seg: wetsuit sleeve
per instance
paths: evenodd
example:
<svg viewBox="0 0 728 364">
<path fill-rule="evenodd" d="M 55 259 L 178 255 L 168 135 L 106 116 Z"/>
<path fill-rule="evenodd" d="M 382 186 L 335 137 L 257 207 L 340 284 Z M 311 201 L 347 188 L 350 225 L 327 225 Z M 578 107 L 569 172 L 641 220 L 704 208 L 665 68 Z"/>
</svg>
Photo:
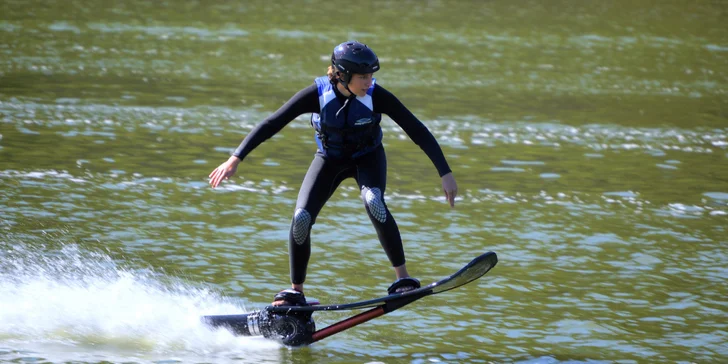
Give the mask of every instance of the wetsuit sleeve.
<svg viewBox="0 0 728 364">
<path fill-rule="evenodd" d="M 315 83 L 297 93 L 275 112 L 260 123 L 247 135 L 233 154 L 242 160 L 254 149 L 266 140 L 273 136 L 294 119 L 299 116 L 306 113 L 319 113 L 318 89 Z"/>
<path fill-rule="evenodd" d="M 425 153 L 436 167 L 440 176 L 441 177 L 451 172 L 450 168 L 440 146 L 428 128 L 419 120 L 399 101 L 397 97 L 381 86 L 376 84 L 372 94 L 374 108 L 374 112 L 386 114 L 402 128 L 412 141 L 418 145 Z"/>
</svg>

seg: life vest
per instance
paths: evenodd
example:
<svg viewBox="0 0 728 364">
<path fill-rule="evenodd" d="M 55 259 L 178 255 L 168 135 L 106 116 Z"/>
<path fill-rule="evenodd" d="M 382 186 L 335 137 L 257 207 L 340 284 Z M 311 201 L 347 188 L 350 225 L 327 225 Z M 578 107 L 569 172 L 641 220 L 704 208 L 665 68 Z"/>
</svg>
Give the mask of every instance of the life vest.
<svg viewBox="0 0 728 364">
<path fill-rule="evenodd" d="M 315 80 L 318 90 L 320 109 L 320 113 L 312 115 L 311 123 L 317 132 L 315 138 L 319 150 L 326 156 L 339 159 L 355 158 L 373 150 L 382 143 L 382 131 L 380 126 L 381 114 L 373 112 L 372 94 L 376 80 L 373 81 L 365 96 L 358 96 L 349 99 L 347 107 L 342 110 L 343 104 L 337 99 L 334 89 L 335 85 L 331 83 L 328 77 L 324 76 Z"/>
</svg>

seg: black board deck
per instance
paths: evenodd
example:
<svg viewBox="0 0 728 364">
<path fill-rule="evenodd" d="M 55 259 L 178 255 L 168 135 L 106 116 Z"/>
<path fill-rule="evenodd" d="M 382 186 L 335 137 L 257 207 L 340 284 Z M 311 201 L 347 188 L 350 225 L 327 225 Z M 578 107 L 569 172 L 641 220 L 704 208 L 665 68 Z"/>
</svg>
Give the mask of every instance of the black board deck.
<svg viewBox="0 0 728 364">
<path fill-rule="evenodd" d="M 477 257 L 450 276 L 415 290 L 357 302 L 329 305 L 291 306 L 267 306 L 262 310 L 243 314 L 202 316 L 202 320 L 212 327 L 225 327 L 239 335 L 250 336 L 261 335 L 271 338 L 277 338 L 287 345 L 303 345 L 312 343 L 400 308 L 429 295 L 445 292 L 469 283 L 483 276 L 497 264 L 498 260 L 497 255 L 493 252 L 487 252 Z M 327 311 L 358 310 L 356 309 L 370 309 L 359 314 L 338 322 L 320 330 L 316 330 L 311 316 L 314 312 Z"/>
<path fill-rule="evenodd" d="M 390 301 L 397 300 L 413 296 L 425 296 L 440 293 L 462 286 L 479 278 L 485 274 L 497 264 L 497 255 L 493 252 L 487 252 L 475 258 L 469 263 L 452 275 L 448 277 L 420 288 L 402 293 L 394 294 L 368 300 L 350 303 L 325 305 L 301 306 L 266 306 L 265 310 L 271 312 L 283 313 L 288 312 L 301 312 L 334 311 L 360 309 L 375 307 Z"/>
</svg>

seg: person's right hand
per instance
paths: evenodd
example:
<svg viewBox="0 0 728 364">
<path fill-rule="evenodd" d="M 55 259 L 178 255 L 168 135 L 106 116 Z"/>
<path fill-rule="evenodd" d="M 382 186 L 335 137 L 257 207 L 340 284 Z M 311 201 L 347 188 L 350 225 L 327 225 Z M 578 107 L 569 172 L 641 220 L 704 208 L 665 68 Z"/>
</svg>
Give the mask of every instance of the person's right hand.
<svg viewBox="0 0 728 364">
<path fill-rule="evenodd" d="M 227 161 L 223 163 L 210 173 L 208 177 L 211 178 L 209 182 L 213 189 L 221 183 L 223 179 L 227 179 L 231 176 L 234 175 L 237 169 L 237 165 L 242 161 L 237 157 L 232 155 Z"/>
</svg>

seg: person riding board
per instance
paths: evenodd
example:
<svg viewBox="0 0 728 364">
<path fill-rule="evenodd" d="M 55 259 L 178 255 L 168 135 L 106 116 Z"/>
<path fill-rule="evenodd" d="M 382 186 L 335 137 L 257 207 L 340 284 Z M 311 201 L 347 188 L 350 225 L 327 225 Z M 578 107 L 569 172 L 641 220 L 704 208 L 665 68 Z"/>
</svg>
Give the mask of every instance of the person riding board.
<svg viewBox="0 0 728 364">
<path fill-rule="evenodd" d="M 354 41 L 347 41 L 335 47 L 326 76 L 316 78 L 314 84 L 302 89 L 274 113 L 257 125 L 244 139 L 229 159 L 209 173 L 210 185 L 214 188 L 234 174 L 239 163 L 254 149 L 279 131 L 299 115 L 312 113 L 311 124 L 315 130 L 315 140 L 318 148 L 300 188 L 289 232 L 289 252 L 291 287 L 275 295 L 273 305 L 306 305 L 303 286 L 311 251 L 310 233 L 320 211 L 343 180 L 353 177 L 358 185 L 366 211 L 377 233 L 380 243 L 395 271 L 396 279 L 388 288 L 389 295 L 420 288 L 420 282 L 409 275 L 406 268 L 404 251 L 399 229 L 385 202 L 387 160 L 382 142 L 381 114 L 387 114 L 422 149 L 437 169 L 445 196 L 451 207 L 454 207 L 457 185 L 451 170 L 437 141 L 425 125 L 420 121 L 391 93 L 377 83 L 372 74 L 379 70 L 379 59 L 367 45 Z"/>
</svg>

